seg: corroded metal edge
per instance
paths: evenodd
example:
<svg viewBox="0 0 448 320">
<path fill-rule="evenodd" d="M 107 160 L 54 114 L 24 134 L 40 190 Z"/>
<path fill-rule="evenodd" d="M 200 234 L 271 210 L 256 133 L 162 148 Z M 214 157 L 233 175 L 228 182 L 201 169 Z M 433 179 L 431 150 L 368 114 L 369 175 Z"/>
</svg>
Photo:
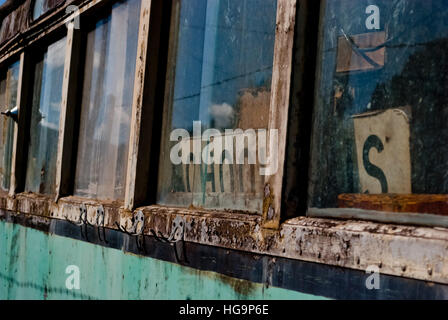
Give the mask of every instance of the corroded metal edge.
<svg viewBox="0 0 448 320">
<path fill-rule="evenodd" d="M 125 210 L 122 203 L 90 200 L 75 197 L 61 198 L 56 204 L 51 198 L 30 194 L 20 194 L 14 197 L 0 196 L 0 209 L 41 218 L 78 221 L 80 205 L 85 204 L 89 223 L 95 226 L 97 208 L 102 205 L 105 213 L 105 227 L 117 230 L 117 224 L 124 226 L 132 225 L 131 220 L 135 212 L 142 211 L 145 217 L 144 235 L 152 235 L 151 231 L 159 232 L 166 237 L 173 232 L 173 220 L 180 217 L 186 222 L 184 240 L 188 242 L 258 254 L 317 263 L 363 271 L 372 266 L 377 266 L 382 274 L 390 275 L 439 283 L 448 284 L 448 229 L 423 227 L 405 226 L 364 221 L 327 219 L 303 217 L 289 220 L 282 224 L 279 230 L 262 229 L 260 216 L 229 212 L 213 212 L 193 209 L 170 208 L 158 206 L 151 206 L 139 208 L 134 211 Z"/>
</svg>

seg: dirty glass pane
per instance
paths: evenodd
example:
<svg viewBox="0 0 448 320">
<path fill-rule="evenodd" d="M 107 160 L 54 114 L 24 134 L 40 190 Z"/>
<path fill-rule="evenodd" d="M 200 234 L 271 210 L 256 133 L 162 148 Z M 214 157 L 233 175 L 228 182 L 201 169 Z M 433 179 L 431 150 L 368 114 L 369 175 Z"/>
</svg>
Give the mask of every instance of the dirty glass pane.
<svg viewBox="0 0 448 320">
<path fill-rule="evenodd" d="M 312 149 L 311 206 L 320 208 L 352 206 L 362 208 L 386 210 L 409 210 L 412 200 L 422 201 L 424 194 L 442 195 L 448 192 L 448 67 L 448 0 L 326 0 L 321 20 L 322 36 L 320 40 L 320 51 Z M 437 213 L 448 210 L 446 204 L 428 211 Z M 386 208 L 385 198 L 393 208 Z"/>
<path fill-rule="evenodd" d="M 124 199 L 125 185 L 129 140 L 135 64 L 136 63 L 138 31 L 140 11 L 140 0 L 129 0 L 114 5 L 111 14 L 98 22 L 93 30 L 88 33 L 87 40 L 81 112 L 81 119 L 75 183 L 75 195 L 103 199 Z"/>
<path fill-rule="evenodd" d="M 262 195 L 265 178 L 260 172 L 260 152 L 257 147 L 259 129 L 267 129 L 272 76 L 277 4 L 277 0 L 199 0 L 193 1 L 181 0 L 174 3 L 171 34 L 175 37 L 170 46 L 169 78 L 165 112 L 158 194 L 158 203 L 168 205 L 243 210 L 260 213 L 262 209 Z M 180 144 L 185 147 L 184 152 L 175 153 L 187 160 L 177 164 L 171 157 L 171 152 Z M 223 136 L 226 129 L 235 131 L 227 135 L 234 143 L 233 147 L 226 147 Z M 184 135 L 180 140 L 170 135 L 175 130 L 181 130 Z M 210 147 L 210 141 L 221 141 L 223 148 Z M 215 129 L 213 137 L 205 135 L 207 129 Z M 244 143 L 237 147 L 237 139 Z M 201 151 L 209 155 L 201 158 Z"/>
<path fill-rule="evenodd" d="M 47 50 L 43 55 L 34 65 L 34 78 L 32 108 L 30 131 L 30 137 L 28 153 L 25 190 L 27 191 L 45 194 L 53 194 L 55 191 L 55 182 L 56 164 L 59 130 L 59 122 L 61 103 L 66 39 L 64 38 L 49 46 Z"/>
<path fill-rule="evenodd" d="M 0 117 L 0 188 L 6 191 L 8 190 L 10 185 L 11 167 L 13 143 L 14 125 L 14 121 L 9 117 L 2 115 Z M 0 106 L 1 112 L 5 112 L 16 107 L 17 99 L 17 95 L 20 61 L 17 61 L 6 68 L 0 71 Z"/>
</svg>

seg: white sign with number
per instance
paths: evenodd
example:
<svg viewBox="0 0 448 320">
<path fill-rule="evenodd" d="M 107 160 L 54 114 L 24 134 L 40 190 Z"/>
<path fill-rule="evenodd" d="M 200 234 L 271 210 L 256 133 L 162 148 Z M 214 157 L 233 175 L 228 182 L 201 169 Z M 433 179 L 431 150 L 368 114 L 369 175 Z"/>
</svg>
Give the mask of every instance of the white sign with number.
<svg viewBox="0 0 448 320">
<path fill-rule="evenodd" d="M 372 112 L 354 116 L 354 126 L 357 154 L 358 169 L 361 189 L 362 193 L 376 194 L 387 193 L 408 194 L 412 193 L 411 182 L 410 132 L 410 107 L 406 107 Z"/>
</svg>

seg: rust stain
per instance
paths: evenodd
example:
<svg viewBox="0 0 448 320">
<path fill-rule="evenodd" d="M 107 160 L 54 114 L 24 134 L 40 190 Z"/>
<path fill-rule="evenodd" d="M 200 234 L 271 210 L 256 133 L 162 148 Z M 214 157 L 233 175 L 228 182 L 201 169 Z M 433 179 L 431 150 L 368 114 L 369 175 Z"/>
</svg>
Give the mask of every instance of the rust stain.
<svg viewBox="0 0 448 320">
<path fill-rule="evenodd" d="M 233 278 L 222 274 L 211 272 L 187 268 L 187 272 L 196 276 L 207 276 L 213 280 L 217 280 L 233 289 L 237 295 L 243 298 L 247 298 L 251 296 L 257 289 L 257 285 L 249 281 Z"/>
<path fill-rule="evenodd" d="M 275 211 L 273 207 L 274 203 L 274 195 L 271 188 L 270 184 L 269 183 L 265 185 L 264 193 L 263 206 L 263 217 L 264 221 L 269 221 L 273 219 L 275 215 Z"/>
<path fill-rule="evenodd" d="M 216 279 L 220 280 L 221 282 L 230 286 L 237 294 L 241 296 L 248 297 L 256 290 L 256 286 L 254 283 L 244 280 L 237 279 L 233 278 L 220 274 L 216 274 Z"/>
</svg>

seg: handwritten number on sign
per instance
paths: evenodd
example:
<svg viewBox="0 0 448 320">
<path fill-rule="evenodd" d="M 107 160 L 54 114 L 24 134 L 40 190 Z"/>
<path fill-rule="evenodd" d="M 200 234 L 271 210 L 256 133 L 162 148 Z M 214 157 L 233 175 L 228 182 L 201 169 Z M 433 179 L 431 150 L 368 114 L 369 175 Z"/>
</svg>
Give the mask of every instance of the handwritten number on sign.
<svg viewBox="0 0 448 320">
<path fill-rule="evenodd" d="M 366 172 L 371 176 L 378 179 L 381 184 L 382 193 L 388 193 L 388 185 L 386 177 L 383 171 L 379 168 L 370 162 L 369 155 L 370 149 L 375 148 L 380 154 L 384 150 L 384 146 L 380 138 L 375 135 L 370 135 L 367 139 L 364 145 L 363 152 L 363 162 Z"/>
</svg>

